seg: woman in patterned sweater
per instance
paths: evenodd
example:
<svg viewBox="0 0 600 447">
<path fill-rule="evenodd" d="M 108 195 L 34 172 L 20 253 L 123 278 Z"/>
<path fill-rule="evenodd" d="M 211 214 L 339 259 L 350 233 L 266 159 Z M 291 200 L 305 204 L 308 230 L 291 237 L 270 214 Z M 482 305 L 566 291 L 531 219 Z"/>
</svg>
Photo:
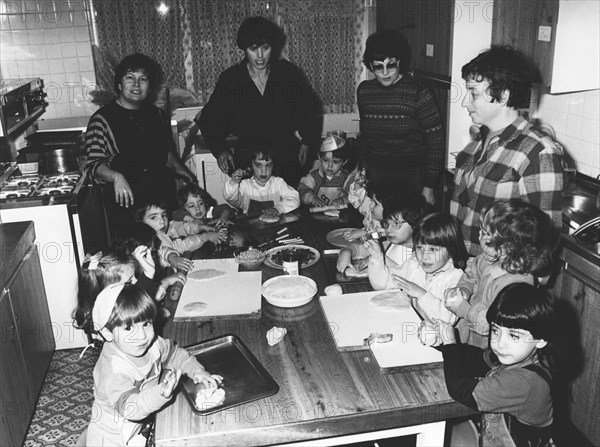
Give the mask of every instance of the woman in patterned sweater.
<svg viewBox="0 0 600 447">
<path fill-rule="evenodd" d="M 423 194 L 430 203 L 434 202 L 433 191 L 442 173 L 445 154 L 445 138 L 437 103 L 432 92 L 411 79 L 407 74 L 410 61 L 410 47 L 402 34 L 394 30 L 384 30 L 371 35 L 367 41 L 363 61 L 366 67 L 375 74 L 375 79 L 364 81 L 358 86 L 357 99 L 360 117 L 360 147 L 364 154 L 368 178 L 392 177 L 400 180 L 407 186 Z"/>
</svg>

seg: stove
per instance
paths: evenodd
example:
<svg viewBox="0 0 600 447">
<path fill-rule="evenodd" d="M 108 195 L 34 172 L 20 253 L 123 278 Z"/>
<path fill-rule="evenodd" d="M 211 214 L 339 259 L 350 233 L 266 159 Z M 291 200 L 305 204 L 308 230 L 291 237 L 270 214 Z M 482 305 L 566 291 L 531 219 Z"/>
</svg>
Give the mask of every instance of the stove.
<svg viewBox="0 0 600 447">
<path fill-rule="evenodd" d="M 38 202 L 40 198 L 53 199 L 60 196 L 60 203 L 67 203 L 68 199 L 76 196 L 83 182 L 84 178 L 80 172 L 68 172 L 61 174 L 45 175 L 33 174 L 21 175 L 15 162 L 14 166 L 9 167 L 0 180 L 0 203 L 9 204 L 12 202 L 18 202 L 24 204 L 29 201 Z M 54 204 L 55 200 L 48 200 L 42 205 L 50 205 Z"/>
</svg>

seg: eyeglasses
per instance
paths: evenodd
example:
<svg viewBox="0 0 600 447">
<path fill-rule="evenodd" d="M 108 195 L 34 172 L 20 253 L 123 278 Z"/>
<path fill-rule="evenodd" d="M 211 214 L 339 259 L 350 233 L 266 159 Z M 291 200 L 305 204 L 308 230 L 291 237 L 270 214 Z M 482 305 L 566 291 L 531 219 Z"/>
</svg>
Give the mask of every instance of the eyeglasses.
<svg viewBox="0 0 600 447">
<path fill-rule="evenodd" d="M 404 223 L 408 222 L 405 220 L 387 219 L 382 222 L 382 225 L 384 229 L 388 229 L 388 228 L 393 231 L 396 230 L 400 229 Z"/>
<path fill-rule="evenodd" d="M 388 61 L 388 59 L 384 60 L 386 61 L 380 62 L 372 62 L 371 65 L 371 69 L 375 72 L 383 72 L 387 67 L 387 71 L 396 70 L 399 66 L 399 61 L 396 60 L 392 61 Z"/>
</svg>

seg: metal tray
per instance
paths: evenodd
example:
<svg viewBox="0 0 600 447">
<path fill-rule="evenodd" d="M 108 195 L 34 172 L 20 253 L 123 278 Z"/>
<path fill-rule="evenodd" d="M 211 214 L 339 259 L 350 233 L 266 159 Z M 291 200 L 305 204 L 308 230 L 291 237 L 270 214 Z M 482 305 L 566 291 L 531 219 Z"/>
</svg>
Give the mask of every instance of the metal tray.
<svg viewBox="0 0 600 447">
<path fill-rule="evenodd" d="M 223 387 L 226 393 L 224 402 L 220 405 L 206 410 L 199 409 L 195 404 L 195 398 L 198 386 L 187 376 L 182 377 L 183 392 L 194 412 L 200 415 L 208 415 L 229 408 L 276 394 L 279 390 L 279 386 L 252 353 L 245 345 L 240 338 L 233 334 L 226 335 L 187 347 L 186 348 L 211 374 L 220 374 L 223 378 Z"/>
</svg>

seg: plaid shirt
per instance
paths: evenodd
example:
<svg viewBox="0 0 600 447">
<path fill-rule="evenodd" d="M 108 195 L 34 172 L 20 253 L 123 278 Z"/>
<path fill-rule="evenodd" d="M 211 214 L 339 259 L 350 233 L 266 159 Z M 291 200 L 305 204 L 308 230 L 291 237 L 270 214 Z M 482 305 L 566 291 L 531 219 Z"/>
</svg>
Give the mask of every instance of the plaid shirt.
<svg viewBox="0 0 600 447">
<path fill-rule="evenodd" d="M 531 124 L 521 116 L 491 140 L 483 154 L 482 151 L 483 139 L 481 133 L 476 134 L 474 138 L 456 158 L 456 170 L 454 178 L 454 189 L 449 211 L 461 222 L 466 246 L 471 254 L 476 255 L 481 253 L 479 242 L 479 215 L 482 207 L 490 201 L 520 198 L 537 206 L 549 214 L 558 229 L 562 224 L 561 192 L 563 187 L 562 146 L 546 135 L 533 129 Z"/>
</svg>

